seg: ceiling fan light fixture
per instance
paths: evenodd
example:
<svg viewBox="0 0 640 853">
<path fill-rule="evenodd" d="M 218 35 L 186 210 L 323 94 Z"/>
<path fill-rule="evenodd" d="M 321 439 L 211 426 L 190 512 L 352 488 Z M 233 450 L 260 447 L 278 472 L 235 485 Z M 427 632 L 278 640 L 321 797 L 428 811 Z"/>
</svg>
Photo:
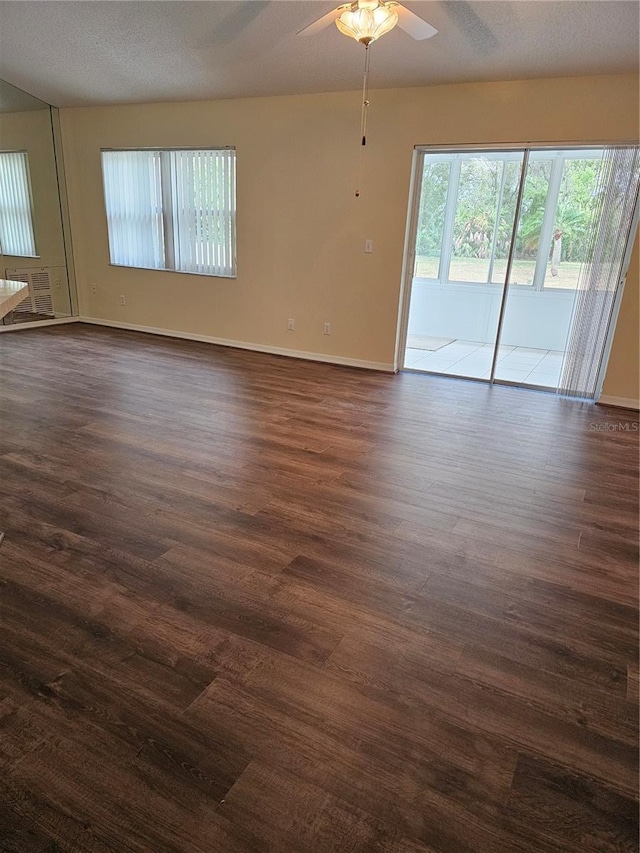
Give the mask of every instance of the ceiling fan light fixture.
<svg viewBox="0 0 640 853">
<path fill-rule="evenodd" d="M 384 0 L 357 0 L 359 1 L 345 6 L 336 19 L 336 24 L 340 32 L 367 46 L 374 41 L 394 28 L 398 22 L 397 4 L 393 2 L 384 2 Z"/>
</svg>

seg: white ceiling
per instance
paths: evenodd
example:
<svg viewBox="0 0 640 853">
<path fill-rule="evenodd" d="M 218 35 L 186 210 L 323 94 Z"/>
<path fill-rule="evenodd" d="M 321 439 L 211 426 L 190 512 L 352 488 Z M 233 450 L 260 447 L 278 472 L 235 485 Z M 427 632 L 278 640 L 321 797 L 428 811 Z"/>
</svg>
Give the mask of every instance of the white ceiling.
<svg viewBox="0 0 640 853">
<path fill-rule="evenodd" d="M 0 77 L 57 106 L 238 97 L 356 89 L 360 86 L 363 49 L 332 26 L 312 38 L 296 37 L 296 32 L 338 4 L 329 1 L 255 0 L 194 2 L 73 0 L 0 2 Z M 635 0 L 439 0 L 407 0 L 405 5 L 437 27 L 440 33 L 428 41 L 416 42 L 397 28 L 372 46 L 372 87 L 412 86 L 455 81 L 511 79 L 624 72 L 638 70 L 640 4 Z"/>
</svg>

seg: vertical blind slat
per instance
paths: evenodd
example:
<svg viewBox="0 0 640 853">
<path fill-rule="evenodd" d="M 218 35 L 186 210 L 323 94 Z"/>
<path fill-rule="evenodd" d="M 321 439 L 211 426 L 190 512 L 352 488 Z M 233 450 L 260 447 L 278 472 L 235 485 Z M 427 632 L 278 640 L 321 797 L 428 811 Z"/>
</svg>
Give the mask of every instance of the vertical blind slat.
<svg viewBox="0 0 640 853">
<path fill-rule="evenodd" d="M 587 259 L 580 271 L 575 304 L 558 393 L 590 399 L 595 396 L 602 357 L 619 287 L 626 247 L 633 219 L 640 181 L 640 148 L 607 148 L 600 168 L 596 190 L 598 202 L 592 214 Z"/>
<path fill-rule="evenodd" d="M 152 268 L 165 268 L 162 223 L 162 208 L 159 163 L 159 151 L 119 151 L 114 152 L 103 152 L 102 157 L 104 189 L 109 238 L 110 260 L 114 264 Z"/>
<path fill-rule="evenodd" d="M 33 227 L 29 185 L 28 159 L 26 152 L 0 152 L 0 248 L 5 255 L 28 257 L 37 257 Z"/>
</svg>

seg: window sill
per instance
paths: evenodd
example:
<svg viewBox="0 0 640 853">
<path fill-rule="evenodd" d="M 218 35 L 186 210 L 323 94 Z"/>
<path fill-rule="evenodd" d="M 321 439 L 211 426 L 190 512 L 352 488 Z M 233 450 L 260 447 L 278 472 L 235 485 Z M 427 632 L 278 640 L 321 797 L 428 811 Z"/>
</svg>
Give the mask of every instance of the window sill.
<svg viewBox="0 0 640 853">
<path fill-rule="evenodd" d="M 237 272 L 229 275 L 219 274 L 213 274 L 190 271 L 177 270 L 165 268 L 146 267 L 140 266 L 134 266 L 109 262 L 109 266 L 114 268 L 125 269 L 150 271 L 164 273 L 171 273 L 181 275 L 186 275 L 229 280 L 233 280 L 237 279 Z"/>
<path fill-rule="evenodd" d="M 5 253 L 0 252 L 0 256 L 6 259 L 10 259 L 14 258 L 18 259 L 20 258 L 34 260 L 40 260 L 41 256 L 37 255 L 20 255 Z"/>
</svg>

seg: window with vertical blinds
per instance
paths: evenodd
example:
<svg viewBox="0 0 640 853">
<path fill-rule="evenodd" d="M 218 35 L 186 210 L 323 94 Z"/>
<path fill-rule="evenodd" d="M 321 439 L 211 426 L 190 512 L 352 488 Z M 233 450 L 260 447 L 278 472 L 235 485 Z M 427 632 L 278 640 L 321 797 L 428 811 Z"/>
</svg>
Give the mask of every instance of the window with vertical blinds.
<svg viewBox="0 0 640 853">
<path fill-rule="evenodd" d="M 155 269 L 165 269 L 214 276 L 234 277 L 236 273 L 235 149 L 226 148 L 195 150 L 170 149 L 102 151 L 103 178 L 109 239 L 110 260 L 112 264 Z"/>
<path fill-rule="evenodd" d="M 26 152 L 5 152 L 0 152 L 0 253 L 4 255 L 24 257 L 37 257 L 33 227 L 29 178 L 28 161 Z"/>
</svg>

